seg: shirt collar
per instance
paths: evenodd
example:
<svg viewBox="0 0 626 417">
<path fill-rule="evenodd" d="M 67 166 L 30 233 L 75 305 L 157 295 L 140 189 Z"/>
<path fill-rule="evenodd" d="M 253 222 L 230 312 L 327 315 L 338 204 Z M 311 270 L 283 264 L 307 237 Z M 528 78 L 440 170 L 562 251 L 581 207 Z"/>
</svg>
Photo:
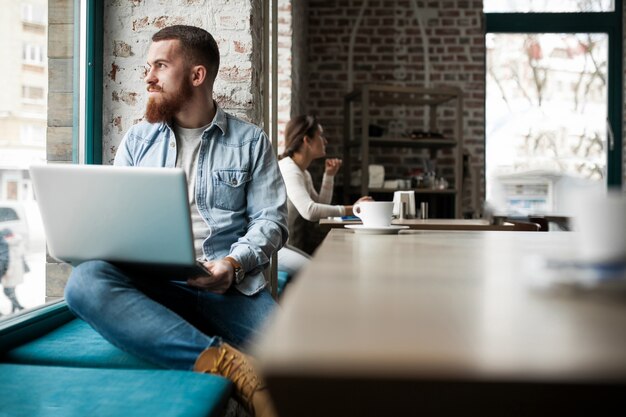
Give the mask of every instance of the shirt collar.
<svg viewBox="0 0 626 417">
<path fill-rule="evenodd" d="M 213 120 L 212 125 L 216 125 L 222 132 L 224 134 L 228 133 L 227 132 L 227 125 L 228 123 L 225 111 L 214 101 L 214 104 L 216 109 L 216 113 Z"/>
</svg>

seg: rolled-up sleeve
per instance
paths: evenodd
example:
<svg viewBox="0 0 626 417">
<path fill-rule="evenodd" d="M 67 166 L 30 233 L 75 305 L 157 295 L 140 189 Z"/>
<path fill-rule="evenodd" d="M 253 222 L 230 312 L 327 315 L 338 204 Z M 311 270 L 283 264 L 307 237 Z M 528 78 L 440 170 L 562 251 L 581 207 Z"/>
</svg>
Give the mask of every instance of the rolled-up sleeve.
<svg viewBox="0 0 626 417">
<path fill-rule="evenodd" d="M 251 179 L 247 185 L 247 202 L 246 213 L 249 220 L 246 233 L 235 242 L 231 247 L 230 255 L 238 259 L 246 272 L 251 273 L 258 272 L 268 264 L 273 253 L 277 252 L 285 243 L 288 237 L 287 218 L 287 197 L 285 188 L 272 147 L 265 133 L 259 129 L 259 135 L 255 145 L 252 149 Z"/>
</svg>

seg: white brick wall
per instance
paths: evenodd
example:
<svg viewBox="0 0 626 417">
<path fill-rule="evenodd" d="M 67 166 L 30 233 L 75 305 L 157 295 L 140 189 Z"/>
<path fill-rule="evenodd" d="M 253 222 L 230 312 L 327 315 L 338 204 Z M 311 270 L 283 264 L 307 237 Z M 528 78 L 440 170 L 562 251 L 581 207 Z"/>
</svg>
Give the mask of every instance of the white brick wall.
<svg viewBox="0 0 626 417">
<path fill-rule="evenodd" d="M 258 13 L 260 0 L 105 0 L 104 35 L 103 138 L 103 164 L 112 163 L 117 147 L 128 128 L 142 120 L 146 103 L 144 76 L 147 51 L 154 33 L 163 27 L 175 24 L 184 24 L 202 27 L 214 36 L 220 49 L 221 59 L 220 71 L 215 84 L 214 94 L 218 103 L 228 111 L 250 121 L 259 123 L 261 114 L 260 77 L 253 77 L 253 68 L 260 67 L 261 51 L 260 37 L 254 34 L 260 30 L 262 20 Z"/>
</svg>

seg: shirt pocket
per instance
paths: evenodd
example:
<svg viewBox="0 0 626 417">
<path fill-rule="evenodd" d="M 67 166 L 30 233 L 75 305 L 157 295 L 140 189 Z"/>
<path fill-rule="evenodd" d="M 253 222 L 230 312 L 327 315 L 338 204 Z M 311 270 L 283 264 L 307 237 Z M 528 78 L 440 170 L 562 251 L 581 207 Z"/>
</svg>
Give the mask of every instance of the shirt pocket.
<svg viewBox="0 0 626 417">
<path fill-rule="evenodd" d="M 226 170 L 214 170 L 212 174 L 214 190 L 214 196 L 215 206 L 220 209 L 232 211 L 238 211 L 245 205 L 246 199 L 246 185 L 250 180 L 250 174 L 244 170 L 224 169 Z"/>
</svg>

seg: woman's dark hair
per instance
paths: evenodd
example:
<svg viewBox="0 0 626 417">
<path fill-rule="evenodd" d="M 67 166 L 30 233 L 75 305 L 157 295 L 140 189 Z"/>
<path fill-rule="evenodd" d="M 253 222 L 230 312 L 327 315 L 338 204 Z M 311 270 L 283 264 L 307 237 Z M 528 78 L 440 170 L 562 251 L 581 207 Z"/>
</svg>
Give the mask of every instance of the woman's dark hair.
<svg viewBox="0 0 626 417">
<path fill-rule="evenodd" d="M 301 115 L 291 119 L 287 124 L 285 130 L 285 148 L 281 158 L 288 157 L 286 156 L 292 157 L 297 150 L 302 146 L 305 135 L 310 138 L 314 137 L 316 132 L 319 130 L 320 126 L 316 117 L 311 115 Z"/>
<path fill-rule="evenodd" d="M 192 65 L 203 65 L 207 69 L 208 79 L 212 85 L 217 75 L 220 63 L 219 49 L 215 40 L 211 34 L 205 30 L 194 26 L 174 25 L 162 29 L 153 35 L 152 40 L 154 42 L 166 40 L 180 40 L 181 50 L 187 62 Z"/>
</svg>

